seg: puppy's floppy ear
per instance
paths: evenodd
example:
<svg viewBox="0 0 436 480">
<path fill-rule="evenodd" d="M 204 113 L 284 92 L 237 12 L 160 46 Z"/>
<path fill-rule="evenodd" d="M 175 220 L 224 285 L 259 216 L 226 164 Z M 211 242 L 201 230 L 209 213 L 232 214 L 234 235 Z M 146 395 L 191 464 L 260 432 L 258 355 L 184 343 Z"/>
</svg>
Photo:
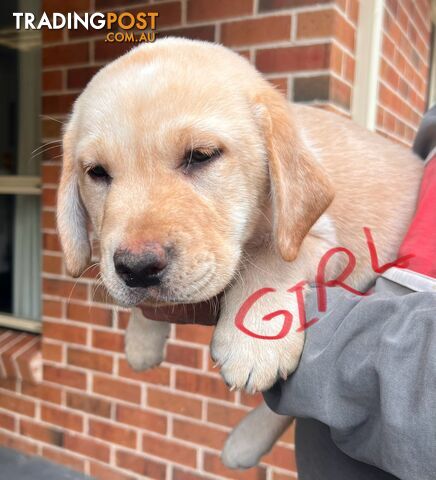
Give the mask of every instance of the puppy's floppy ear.
<svg viewBox="0 0 436 480">
<path fill-rule="evenodd" d="M 91 248 L 87 228 L 87 215 L 80 196 L 77 171 L 73 162 L 72 147 L 70 137 L 68 130 L 63 137 L 63 167 L 58 191 L 57 208 L 57 224 L 62 247 L 64 252 L 67 269 L 72 276 L 76 277 L 80 275 L 89 263 L 91 256 Z"/>
<path fill-rule="evenodd" d="M 260 118 L 267 150 L 273 207 L 275 240 L 277 248 L 284 260 L 291 261 L 297 257 L 300 246 L 304 238 L 312 226 L 329 206 L 334 197 L 334 191 L 327 174 L 319 164 L 311 150 L 305 145 L 294 122 L 290 105 L 280 93 L 268 85 L 262 92 L 257 94 L 254 100 L 257 112 L 256 116 Z"/>
</svg>

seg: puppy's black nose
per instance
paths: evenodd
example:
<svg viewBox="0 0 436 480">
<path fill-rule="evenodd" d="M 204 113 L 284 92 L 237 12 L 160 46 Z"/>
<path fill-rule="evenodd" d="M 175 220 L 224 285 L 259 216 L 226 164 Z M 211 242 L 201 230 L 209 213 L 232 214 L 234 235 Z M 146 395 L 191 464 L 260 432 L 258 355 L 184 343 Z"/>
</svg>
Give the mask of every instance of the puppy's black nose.
<svg viewBox="0 0 436 480">
<path fill-rule="evenodd" d="M 168 264 L 168 257 L 166 249 L 161 245 L 157 243 L 146 243 L 139 252 L 124 249 L 120 249 L 116 251 L 113 258 L 115 269 L 118 275 L 125 283 L 129 287 L 140 287 L 144 288 L 157 285 L 160 283 L 164 271 Z"/>
</svg>

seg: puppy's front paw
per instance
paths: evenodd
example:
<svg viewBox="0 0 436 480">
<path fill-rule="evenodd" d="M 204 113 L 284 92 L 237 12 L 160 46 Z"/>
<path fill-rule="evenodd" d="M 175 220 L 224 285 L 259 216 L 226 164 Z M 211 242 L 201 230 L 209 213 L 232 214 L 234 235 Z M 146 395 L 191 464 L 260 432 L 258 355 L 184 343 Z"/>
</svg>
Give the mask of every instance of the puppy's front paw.
<svg viewBox="0 0 436 480">
<path fill-rule="evenodd" d="M 263 456 L 269 452 L 279 438 L 292 422 L 292 418 L 287 416 L 279 415 L 270 410 L 265 403 L 262 403 L 249 413 L 233 430 L 229 435 L 225 443 L 221 456 L 223 462 L 228 468 L 237 469 L 246 469 L 256 466 L 260 461 Z"/>
<path fill-rule="evenodd" d="M 151 345 L 146 337 L 140 337 L 126 334 L 125 343 L 125 352 L 127 361 L 133 370 L 140 371 L 152 368 L 159 365 L 163 361 L 164 355 L 164 347 L 157 345 Z"/>
<path fill-rule="evenodd" d="M 213 359 L 221 368 L 221 373 L 227 385 L 232 389 L 245 390 L 249 393 L 254 393 L 267 390 L 276 382 L 279 377 L 285 378 L 295 370 L 301 354 L 304 338 L 302 334 L 289 334 L 290 338 L 279 340 L 265 340 L 252 338 L 241 332 L 233 333 L 231 337 L 223 332 L 216 332 L 212 345 L 211 354 Z"/>
<path fill-rule="evenodd" d="M 133 309 L 125 337 L 125 348 L 126 358 L 130 366 L 137 371 L 145 370 L 159 365 L 164 360 L 165 347 L 165 343 L 169 334 L 170 324 L 164 322 L 160 322 L 149 320 L 144 317 L 138 308 Z"/>
<path fill-rule="evenodd" d="M 281 329 L 279 324 L 283 325 L 286 320 L 286 315 L 279 319 L 285 310 L 271 309 L 271 304 L 265 305 L 275 314 L 264 316 L 262 302 L 259 302 L 256 308 L 251 311 L 246 324 L 254 327 L 243 331 L 237 328 L 235 321 L 227 317 L 223 323 L 220 319 L 214 334 L 211 347 L 211 354 L 213 359 L 221 368 L 221 374 L 230 388 L 243 389 L 250 393 L 266 390 L 272 386 L 279 377 L 285 378 L 294 371 L 299 361 L 304 341 L 304 332 L 297 332 L 297 326 L 295 321 L 290 323 L 290 328 L 284 336 L 276 335 Z M 293 318 L 289 313 L 288 321 Z M 257 336 L 250 334 L 257 331 Z"/>
</svg>

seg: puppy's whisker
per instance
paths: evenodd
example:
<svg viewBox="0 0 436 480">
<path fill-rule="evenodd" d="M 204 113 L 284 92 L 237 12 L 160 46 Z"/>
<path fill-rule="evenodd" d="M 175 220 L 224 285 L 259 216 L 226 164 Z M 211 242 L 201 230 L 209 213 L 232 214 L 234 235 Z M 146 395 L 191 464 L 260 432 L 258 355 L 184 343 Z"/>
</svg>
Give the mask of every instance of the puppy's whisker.
<svg viewBox="0 0 436 480">
<path fill-rule="evenodd" d="M 49 149 L 57 147 L 60 145 L 61 145 L 61 140 L 55 140 L 46 143 L 38 147 L 34 150 L 31 153 L 31 157 L 32 159 L 35 155 L 48 150 Z"/>
<path fill-rule="evenodd" d="M 66 125 L 66 122 L 63 122 L 60 120 L 45 114 L 41 114 L 39 115 L 41 119 L 45 119 L 53 121 L 61 124 L 62 125 Z"/>
</svg>

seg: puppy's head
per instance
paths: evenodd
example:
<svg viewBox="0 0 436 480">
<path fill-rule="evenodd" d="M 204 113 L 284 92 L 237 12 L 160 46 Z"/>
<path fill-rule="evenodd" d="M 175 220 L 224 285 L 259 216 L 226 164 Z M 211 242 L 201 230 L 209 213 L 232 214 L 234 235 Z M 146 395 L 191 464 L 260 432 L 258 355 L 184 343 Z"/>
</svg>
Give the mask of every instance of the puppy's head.
<svg viewBox="0 0 436 480">
<path fill-rule="evenodd" d="M 274 237 L 278 251 L 287 261 L 295 258 L 303 238 L 332 200 L 331 188 L 324 173 L 300 138 L 289 104 L 241 57 L 218 45 L 186 40 L 167 39 L 135 49 L 111 64 L 97 74 L 76 102 L 64 135 L 64 161 L 58 199 L 58 226 L 68 269 L 75 276 L 79 275 L 89 262 L 91 252 L 87 228 L 88 219 L 100 240 L 102 274 L 106 287 L 119 303 L 129 305 L 145 302 L 160 303 L 192 303 L 211 298 L 227 286 L 239 267 L 244 246 L 255 234 L 261 218 L 272 201 Z"/>
</svg>

